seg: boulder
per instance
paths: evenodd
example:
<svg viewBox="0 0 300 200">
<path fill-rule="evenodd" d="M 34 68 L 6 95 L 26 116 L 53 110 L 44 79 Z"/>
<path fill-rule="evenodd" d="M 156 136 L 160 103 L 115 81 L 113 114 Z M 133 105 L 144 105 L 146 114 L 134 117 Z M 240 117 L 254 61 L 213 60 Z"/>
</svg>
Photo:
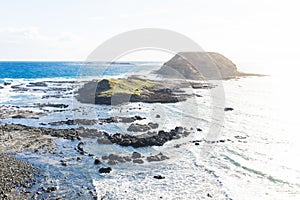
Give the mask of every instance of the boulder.
<svg viewBox="0 0 300 200">
<path fill-rule="evenodd" d="M 166 178 L 160 175 L 156 175 L 152 178 L 159 179 L 164 179 Z"/>
<path fill-rule="evenodd" d="M 234 109 L 230 107 L 226 107 L 225 106 L 224 111 L 233 111 Z"/>
<path fill-rule="evenodd" d="M 133 152 L 132 155 L 132 156 L 133 159 L 140 158 L 143 156 L 141 154 L 137 152 Z"/>
<path fill-rule="evenodd" d="M 95 165 L 103 164 L 102 163 L 100 158 L 96 158 L 94 162 Z"/>
<path fill-rule="evenodd" d="M 99 173 L 109 173 L 113 170 L 112 169 L 111 167 L 107 167 L 107 168 L 104 167 L 99 169 Z"/>
</svg>

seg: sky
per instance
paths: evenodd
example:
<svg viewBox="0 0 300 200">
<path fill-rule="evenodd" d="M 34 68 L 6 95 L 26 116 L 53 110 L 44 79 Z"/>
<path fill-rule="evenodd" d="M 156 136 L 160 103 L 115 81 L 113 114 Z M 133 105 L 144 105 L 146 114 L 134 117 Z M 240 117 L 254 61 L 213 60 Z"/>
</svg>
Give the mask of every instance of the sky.
<svg viewBox="0 0 300 200">
<path fill-rule="evenodd" d="M 299 24 L 300 14 L 299 10 L 300 4 L 297 0 L 212 0 L 129 0 L 125 1 L 117 0 L 29 0 L 0 0 L 0 60 L 13 61 L 19 60 L 52 61 L 70 60 L 79 61 L 85 60 L 90 53 L 103 42 L 123 32 L 141 28 L 157 28 L 168 29 L 183 34 L 196 42 L 206 51 L 212 51 L 221 53 L 237 64 L 239 68 L 246 72 L 279 73 L 283 67 L 293 70 L 298 69 L 300 62 L 298 54 L 300 50 L 300 29 Z M 159 52 L 141 52 L 136 54 L 129 55 L 123 60 L 157 60 L 166 61 L 172 56 Z"/>
</svg>

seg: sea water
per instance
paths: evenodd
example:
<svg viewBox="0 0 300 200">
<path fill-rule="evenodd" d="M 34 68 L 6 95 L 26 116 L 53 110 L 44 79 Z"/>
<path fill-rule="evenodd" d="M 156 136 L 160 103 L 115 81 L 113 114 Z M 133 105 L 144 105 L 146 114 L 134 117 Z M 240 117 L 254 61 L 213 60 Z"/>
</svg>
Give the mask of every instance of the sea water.
<svg viewBox="0 0 300 200">
<path fill-rule="evenodd" d="M 298 135 L 296 121 L 288 116 L 287 112 L 282 112 L 282 105 L 288 104 L 278 104 L 274 100 L 275 85 L 279 82 L 275 77 L 251 77 L 222 81 L 225 93 L 226 106 L 235 109 L 225 113 L 219 138 L 227 142 L 213 144 L 208 156 L 202 156 L 201 149 L 202 142 L 198 147 L 190 141 L 205 138 L 211 124 L 212 99 L 210 90 L 193 90 L 200 95 L 195 101 L 190 100 L 176 104 L 152 104 L 136 103 L 123 106 L 123 110 L 140 107 L 142 109 L 132 109 L 127 113 L 116 107 L 112 109 L 107 106 L 96 106 L 77 102 L 72 94 L 63 99 L 41 99 L 42 93 L 35 92 L 13 93 L 9 85 L 0 91 L 0 98 L 1 104 L 20 106 L 32 105 L 38 102 L 64 103 L 84 109 L 87 114 L 75 113 L 72 109 L 68 109 L 62 113 L 52 113 L 39 119 L 4 119 L 0 123 L 19 123 L 29 125 L 40 126 L 40 122 L 48 122 L 76 118 L 103 118 L 115 115 L 141 115 L 146 116 L 148 120 L 160 123 L 160 128 L 167 130 L 179 125 L 203 129 L 202 133 L 195 133 L 184 139 L 176 140 L 167 143 L 161 147 L 151 147 L 139 149 L 145 155 L 161 152 L 170 157 L 169 160 L 157 163 L 146 163 L 142 165 L 126 163 L 113 166 L 113 172 L 105 177 L 99 174 L 91 159 L 86 158 L 79 164 L 75 164 L 70 168 L 63 168 L 59 165 L 59 161 L 49 155 L 20 154 L 19 156 L 28 160 L 50 173 L 54 173 L 58 182 L 62 181 L 61 187 L 70 188 L 75 188 L 83 182 L 95 185 L 98 196 L 110 199 L 245 199 L 300 199 L 300 176 Z M 82 78 L 121 77 L 133 72 L 149 69 L 157 69 L 160 64 L 143 62 L 117 63 L 109 67 L 104 63 L 64 62 L 0 62 L 0 79 L 13 85 L 25 83 L 49 80 L 78 80 Z M 131 154 L 136 149 L 128 147 L 120 147 L 116 145 L 100 145 L 95 141 L 87 140 L 86 150 L 98 157 L 111 153 L 120 154 Z M 126 132 L 126 126 L 119 124 L 92 127 L 112 133 Z M 76 156 L 72 150 L 76 146 L 75 142 L 59 139 L 57 143 L 58 147 L 63 145 L 70 149 L 68 156 Z M 152 177 L 159 174 L 166 177 L 162 180 L 157 180 Z M 68 177 L 69 181 L 58 179 L 62 175 Z M 161 119 L 153 118 L 154 114 L 161 114 Z M 178 148 L 173 148 L 177 144 L 182 145 Z M 67 83 L 64 87 L 70 87 Z M 294 108 L 289 104 L 288 108 Z"/>
</svg>

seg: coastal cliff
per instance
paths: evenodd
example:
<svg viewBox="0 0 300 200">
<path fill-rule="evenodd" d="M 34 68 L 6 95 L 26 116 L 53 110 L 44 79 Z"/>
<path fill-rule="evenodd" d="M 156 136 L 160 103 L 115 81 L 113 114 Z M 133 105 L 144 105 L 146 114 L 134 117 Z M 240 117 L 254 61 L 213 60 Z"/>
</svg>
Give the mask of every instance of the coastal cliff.
<svg viewBox="0 0 300 200">
<path fill-rule="evenodd" d="M 176 54 L 172 59 L 165 63 L 163 65 L 159 70 L 155 71 L 155 73 L 161 76 L 169 78 L 188 79 L 196 80 L 203 79 L 225 79 L 234 78 L 238 76 L 245 75 L 244 73 L 238 72 L 236 65 L 230 60 L 224 56 L 218 53 L 212 52 L 181 52 Z"/>
</svg>

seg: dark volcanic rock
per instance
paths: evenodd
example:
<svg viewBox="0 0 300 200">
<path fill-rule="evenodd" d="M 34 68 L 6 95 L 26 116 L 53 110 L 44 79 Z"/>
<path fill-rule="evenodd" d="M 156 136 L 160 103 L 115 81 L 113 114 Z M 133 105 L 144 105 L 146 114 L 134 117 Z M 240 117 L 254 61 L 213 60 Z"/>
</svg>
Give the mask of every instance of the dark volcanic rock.
<svg viewBox="0 0 300 200">
<path fill-rule="evenodd" d="M 149 122 L 148 125 L 151 129 L 155 129 L 158 128 L 159 124 L 158 126 L 158 123 Z"/>
<path fill-rule="evenodd" d="M 108 168 L 101 168 L 99 169 L 99 173 L 109 173 L 113 170 L 112 169 L 111 167 L 106 167 Z"/>
<path fill-rule="evenodd" d="M 133 159 L 140 158 L 143 156 L 141 154 L 137 152 L 133 152 L 132 155 L 132 156 Z"/>
<path fill-rule="evenodd" d="M 122 146 L 131 146 L 135 148 L 141 147 L 152 146 L 161 146 L 168 141 L 175 139 L 178 139 L 182 137 L 185 137 L 190 134 L 190 132 L 184 131 L 182 127 L 177 127 L 168 132 L 161 130 L 156 135 L 148 136 L 147 135 L 143 137 L 141 136 L 136 136 L 125 134 L 123 135 L 119 133 L 117 133 L 113 135 L 105 134 L 106 136 L 112 143 L 121 145 Z"/>
<path fill-rule="evenodd" d="M 118 122 L 125 123 L 129 123 L 133 122 L 137 120 L 142 120 L 146 118 L 140 116 L 126 117 L 121 117 L 115 116 L 117 117 L 111 117 L 103 119 L 95 120 L 97 119 L 75 119 L 63 121 L 51 122 L 47 124 L 54 126 L 69 125 L 92 125 L 99 124 L 114 123 L 120 123 Z"/>
<path fill-rule="evenodd" d="M 12 116 L 12 118 L 21 119 L 22 118 L 26 118 L 26 116 L 22 115 L 16 115 Z"/>
<path fill-rule="evenodd" d="M 230 107 L 226 107 L 225 109 L 224 107 L 224 111 L 233 111 L 234 109 Z"/>
<path fill-rule="evenodd" d="M 158 154 L 153 156 L 148 156 L 147 159 L 148 162 L 156 162 L 166 160 L 170 158 L 166 156 L 161 153 Z"/>
<path fill-rule="evenodd" d="M 54 126 L 67 125 L 94 125 L 98 123 L 100 121 L 96 120 L 80 119 L 73 119 L 75 120 L 60 121 L 56 122 L 51 122 L 47 124 Z"/>
<path fill-rule="evenodd" d="M 106 133 L 102 132 L 95 129 L 88 129 L 81 127 L 80 127 L 76 129 L 72 128 L 66 129 L 55 129 L 40 127 L 27 126 L 18 124 L 7 124 L 0 126 L 1 130 L 10 132 L 11 131 L 25 131 L 38 132 L 44 135 L 50 135 L 50 136 L 62 138 L 72 140 L 78 140 L 81 138 L 79 137 L 98 138 L 108 133 Z"/>
<path fill-rule="evenodd" d="M 151 127 L 145 124 L 141 124 L 133 123 L 135 124 L 131 124 L 127 129 L 127 131 L 136 132 L 143 132 L 147 131 L 151 129 Z"/>
<path fill-rule="evenodd" d="M 27 84 L 27 87 L 48 87 L 48 85 L 44 82 L 30 82 L 28 86 Z"/>
<path fill-rule="evenodd" d="M 145 162 L 141 159 L 135 159 L 134 158 L 133 163 L 142 164 Z"/>
<path fill-rule="evenodd" d="M 164 179 L 166 178 L 160 175 L 156 175 L 152 178 L 159 179 Z"/>
<path fill-rule="evenodd" d="M 8 156 L 6 154 L 0 153 L 0 199 L 14 199 L 16 198 L 16 194 L 14 193 L 13 188 L 18 187 L 23 187 L 25 192 L 25 188 L 27 188 L 31 186 L 31 184 L 35 182 L 35 177 L 34 177 L 37 172 L 31 165 L 18 159 L 14 157 Z"/>
<path fill-rule="evenodd" d="M 101 160 L 102 159 L 96 158 L 94 162 L 95 165 L 98 165 L 102 163 Z"/>
<path fill-rule="evenodd" d="M 66 108 L 69 106 L 65 104 L 54 104 L 50 103 L 44 104 L 38 103 L 34 105 L 37 105 L 35 106 L 42 107 L 46 107 L 61 108 Z"/>
<path fill-rule="evenodd" d="M 55 186 L 51 186 L 47 188 L 43 188 L 44 191 L 48 193 L 53 192 L 57 190 L 57 187 Z"/>
</svg>

